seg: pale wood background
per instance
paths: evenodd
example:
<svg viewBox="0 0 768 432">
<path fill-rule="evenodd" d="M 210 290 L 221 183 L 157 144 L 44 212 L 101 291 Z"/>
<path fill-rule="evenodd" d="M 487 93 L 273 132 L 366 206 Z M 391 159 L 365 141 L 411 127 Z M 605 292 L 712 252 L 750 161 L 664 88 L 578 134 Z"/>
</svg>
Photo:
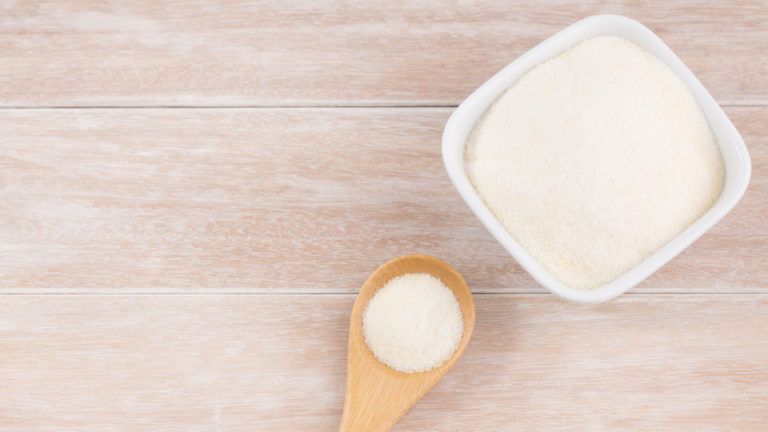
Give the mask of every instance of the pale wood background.
<svg viewBox="0 0 768 432">
<path fill-rule="evenodd" d="M 376 266 L 397 254 L 428 253 L 443 257 L 463 272 L 477 296 L 477 330 L 466 354 L 453 371 L 395 429 L 401 431 L 588 431 L 610 430 L 679 431 L 768 431 L 768 2 L 523 2 L 213 2 L 0 1 L 0 431 L 334 431 L 341 413 L 347 320 L 356 289 Z M 744 136 L 754 163 L 750 189 L 736 210 L 679 257 L 627 295 L 599 307 L 575 307 L 544 293 L 485 232 L 450 186 L 439 156 L 440 133 L 453 106 L 503 65 L 570 22 L 595 13 L 621 13 L 641 20 L 667 41 L 719 100 Z"/>
</svg>

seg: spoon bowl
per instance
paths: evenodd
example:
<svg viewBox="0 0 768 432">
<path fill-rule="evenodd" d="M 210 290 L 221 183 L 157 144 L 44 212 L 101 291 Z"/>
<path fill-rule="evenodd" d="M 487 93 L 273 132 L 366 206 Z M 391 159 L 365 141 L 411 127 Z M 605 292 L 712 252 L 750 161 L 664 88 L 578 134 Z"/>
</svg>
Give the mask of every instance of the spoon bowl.
<svg viewBox="0 0 768 432">
<path fill-rule="evenodd" d="M 449 265 L 435 257 L 423 255 L 410 255 L 396 258 L 382 265 L 371 274 L 362 287 L 354 304 L 350 321 L 348 355 L 348 365 L 345 402 L 340 432 L 364 432 L 387 431 L 429 390 L 436 384 L 455 363 L 465 349 L 473 332 L 475 320 L 475 308 L 470 290 L 461 274 Z M 438 278 L 446 286 L 451 289 L 458 301 L 462 312 L 464 328 L 462 337 L 454 353 L 441 365 L 429 371 L 417 373 L 407 373 L 394 370 L 377 359 L 365 343 L 363 332 L 363 314 L 368 303 L 375 293 L 394 277 L 409 273 L 426 273 Z"/>
</svg>

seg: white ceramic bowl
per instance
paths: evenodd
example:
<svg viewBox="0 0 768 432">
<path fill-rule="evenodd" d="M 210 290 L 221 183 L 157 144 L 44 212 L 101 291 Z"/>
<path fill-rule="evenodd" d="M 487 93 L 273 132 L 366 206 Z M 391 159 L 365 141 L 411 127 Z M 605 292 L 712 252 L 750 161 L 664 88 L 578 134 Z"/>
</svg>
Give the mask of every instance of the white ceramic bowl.
<svg viewBox="0 0 768 432">
<path fill-rule="evenodd" d="M 442 149 L 444 163 L 449 176 L 463 199 L 488 230 L 532 277 L 551 292 L 565 299 L 580 303 L 600 303 L 618 296 L 649 276 L 685 249 L 726 215 L 738 202 L 747 188 L 751 173 L 751 163 L 744 141 L 730 120 L 715 100 L 686 66 L 658 36 L 638 22 L 622 16 L 600 15 L 584 19 L 566 28 L 544 41 L 515 60 L 474 91 L 453 113 L 444 129 Z M 599 35 L 613 35 L 625 38 L 643 47 L 663 61 L 680 76 L 697 100 L 718 141 L 725 168 L 725 184 L 721 195 L 712 208 L 693 224 L 648 258 L 610 283 L 591 290 L 579 290 L 563 284 L 548 272 L 512 238 L 482 201 L 466 175 L 464 163 L 464 151 L 467 138 L 476 123 L 489 106 L 519 77 L 541 62 L 551 58 L 582 41 Z"/>
</svg>

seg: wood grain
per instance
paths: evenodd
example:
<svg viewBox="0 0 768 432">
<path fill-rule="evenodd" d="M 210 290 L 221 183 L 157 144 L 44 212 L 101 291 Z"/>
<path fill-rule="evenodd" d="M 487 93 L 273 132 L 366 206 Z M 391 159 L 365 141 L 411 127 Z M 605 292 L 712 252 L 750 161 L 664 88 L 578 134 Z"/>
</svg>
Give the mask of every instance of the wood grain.
<svg viewBox="0 0 768 432">
<path fill-rule="evenodd" d="M 768 58 L 765 53 L 768 36 L 768 8 L 763 0 L 716 2 L 706 0 L 637 2 L 589 0 L 514 2 L 503 1 L 457 2 L 452 0 L 411 2 L 405 1 L 262 1 L 220 0 L 161 2 L 147 0 L 123 2 L 75 1 L 0 1 L 0 105 L 6 106 L 329 105 L 392 105 L 455 104 L 504 65 L 558 30 L 586 16 L 603 13 L 623 14 L 639 20 L 655 31 L 673 48 L 723 104 L 768 104 Z"/>
<path fill-rule="evenodd" d="M 5 432 L 132 430 L 136 431 L 330 431 L 338 429 L 343 401 L 348 320 L 354 295 L 80 296 L 16 296 L 3 296 L 0 311 L 0 427 Z M 477 319 L 474 336 L 466 352 L 449 374 L 403 418 L 394 431 L 649 431 L 714 430 L 764 431 L 768 420 L 768 362 L 766 358 L 768 326 L 768 299 L 767 295 L 627 295 L 599 307 L 577 307 L 543 295 L 476 295 Z"/>
<path fill-rule="evenodd" d="M 465 206 L 447 178 L 440 158 L 440 137 L 449 109 L 170 109 L 2 110 L 0 116 L 0 284 L 4 292 L 32 289 L 65 292 L 75 290 L 236 290 L 355 292 L 374 268 L 396 255 L 428 253 L 445 259 L 464 274 L 474 291 L 542 292 L 536 283 L 497 244 Z M 726 219 L 636 290 L 641 291 L 686 292 L 761 292 L 768 287 L 768 225 L 762 222 L 768 210 L 768 108 L 728 108 L 729 113 L 746 138 L 753 160 L 753 179 L 745 198 Z"/>
</svg>

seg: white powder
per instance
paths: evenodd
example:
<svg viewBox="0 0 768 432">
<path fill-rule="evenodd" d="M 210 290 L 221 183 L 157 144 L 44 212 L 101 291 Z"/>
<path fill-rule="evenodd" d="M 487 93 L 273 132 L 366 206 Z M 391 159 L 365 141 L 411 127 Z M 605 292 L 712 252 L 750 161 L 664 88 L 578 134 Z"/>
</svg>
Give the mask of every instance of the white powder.
<svg viewBox="0 0 768 432">
<path fill-rule="evenodd" d="M 363 331 L 366 343 L 378 360 L 396 370 L 407 373 L 424 372 L 439 366 L 449 359 L 459 345 L 463 332 L 463 319 L 459 303 L 452 291 L 438 279 L 429 274 L 403 274 L 393 279 L 376 292 L 367 305 L 363 317 Z"/>
<path fill-rule="evenodd" d="M 548 271 L 566 285 L 586 290 L 610 282 L 650 255 L 691 224 L 715 203 L 723 187 L 723 165 L 716 141 L 701 110 L 681 79 L 657 58 L 632 42 L 616 37 L 606 36 L 590 39 L 541 64 L 522 76 L 489 108 L 469 138 L 465 156 L 466 170 L 479 195 L 511 235 Z"/>
</svg>

